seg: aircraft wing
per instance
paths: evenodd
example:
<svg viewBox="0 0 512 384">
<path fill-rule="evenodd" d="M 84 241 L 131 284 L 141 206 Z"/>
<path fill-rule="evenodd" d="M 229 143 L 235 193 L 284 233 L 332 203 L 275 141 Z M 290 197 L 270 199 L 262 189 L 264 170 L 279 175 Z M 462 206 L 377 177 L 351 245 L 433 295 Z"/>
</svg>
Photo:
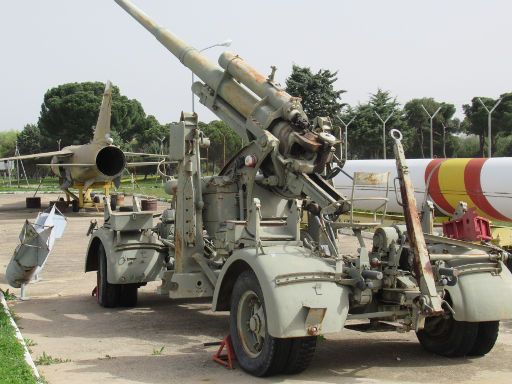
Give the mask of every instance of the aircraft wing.
<svg viewBox="0 0 512 384">
<path fill-rule="evenodd" d="M 43 153 L 39 153 L 27 155 L 13 156 L 12 157 L 0 158 L 0 161 L 4 161 L 4 162 L 16 160 L 37 159 L 37 158 L 54 157 L 54 156 L 61 157 L 67 157 L 73 155 L 73 153 L 69 151 L 63 150 L 60 151 L 48 152 Z"/>
<path fill-rule="evenodd" d="M 156 157 L 165 158 L 169 155 L 157 154 L 147 153 L 129 152 L 124 152 L 125 155 L 135 157 L 135 156 L 148 157 Z"/>
<path fill-rule="evenodd" d="M 170 164 L 170 162 L 154 161 L 153 162 L 149 161 L 150 162 L 128 162 L 125 166 L 131 168 L 136 167 L 149 166 L 153 165 L 166 164 Z"/>
<path fill-rule="evenodd" d="M 57 166 L 62 167 L 60 166 L 71 167 L 91 167 L 96 165 L 92 163 L 88 164 L 82 163 L 73 164 L 75 163 L 47 163 L 45 164 L 36 164 L 36 166 L 43 167 L 48 167 Z"/>
<path fill-rule="evenodd" d="M 60 166 L 67 167 L 92 167 L 96 165 L 97 164 L 89 163 L 90 164 L 84 163 L 47 163 L 43 164 L 35 164 L 39 167 L 48 167 L 57 166 L 62 167 Z M 171 162 L 153 161 L 150 161 L 146 162 L 130 162 L 126 163 L 126 167 L 131 167 L 129 168 L 138 167 L 156 165 L 160 164 L 160 163 L 164 164 L 168 164 Z"/>
</svg>

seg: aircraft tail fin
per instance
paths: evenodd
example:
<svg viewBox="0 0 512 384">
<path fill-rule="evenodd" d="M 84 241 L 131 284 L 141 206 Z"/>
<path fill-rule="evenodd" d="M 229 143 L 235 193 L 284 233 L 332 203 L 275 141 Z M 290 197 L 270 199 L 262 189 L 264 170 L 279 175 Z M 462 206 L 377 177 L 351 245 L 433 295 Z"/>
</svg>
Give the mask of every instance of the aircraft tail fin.
<svg viewBox="0 0 512 384">
<path fill-rule="evenodd" d="M 111 126 L 111 118 L 112 96 L 112 85 L 110 81 L 107 81 L 104 92 L 100 109 L 99 114 L 94 133 L 93 142 L 103 141 L 107 141 L 110 136 Z"/>
</svg>

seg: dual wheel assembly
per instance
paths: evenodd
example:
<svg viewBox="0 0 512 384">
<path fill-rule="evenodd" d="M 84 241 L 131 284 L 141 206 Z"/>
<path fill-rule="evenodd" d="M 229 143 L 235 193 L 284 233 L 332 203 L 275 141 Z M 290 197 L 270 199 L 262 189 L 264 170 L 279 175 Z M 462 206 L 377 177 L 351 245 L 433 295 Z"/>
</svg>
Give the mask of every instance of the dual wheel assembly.
<svg viewBox="0 0 512 384">
<path fill-rule="evenodd" d="M 98 250 L 98 260 L 97 283 L 96 294 L 98 302 L 102 307 L 111 308 L 120 306 L 125 307 L 135 307 L 137 304 L 139 284 L 112 284 L 107 281 L 107 262 L 104 248 L 101 244 Z"/>
<path fill-rule="evenodd" d="M 246 371 L 256 376 L 268 376 L 278 374 L 292 374 L 301 372 L 307 368 L 313 357 L 316 345 L 316 337 L 305 337 L 285 339 L 274 338 L 268 334 L 264 299 L 261 288 L 255 275 L 252 271 L 245 271 L 238 278 L 234 286 L 231 303 L 230 324 L 230 332 L 234 351 L 241 367 Z M 496 341 L 499 330 L 499 321 L 481 322 L 467 322 L 457 321 L 450 315 L 426 319 L 425 328 L 416 333 L 420 343 L 427 351 L 447 357 L 482 356 L 491 351 Z"/>
<path fill-rule="evenodd" d="M 247 269 L 239 275 L 234 285 L 231 298 L 230 323 L 230 331 L 232 346 L 240 367 L 252 375 L 261 377 L 282 374 L 295 374 L 304 371 L 310 363 L 315 352 L 317 337 L 275 338 L 268 333 L 266 310 L 262 291 L 255 273 Z M 447 357 L 482 356 L 488 353 L 493 347 L 497 339 L 499 328 L 499 321 L 483 322 L 463 322 L 454 320 L 451 316 L 426 318 L 425 328 L 416 333 L 420 343 L 427 351 Z M 98 252 L 97 293 L 98 302 L 101 306 L 110 308 L 119 306 L 132 307 L 137 304 L 138 284 L 110 284 L 107 280 L 107 263 L 104 247 L 100 246 Z"/>
<path fill-rule="evenodd" d="M 426 318 L 425 327 L 421 331 L 417 332 L 417 336 L 421 344 L 427 351 L 444 356 L 451 357 L 476 356 L 483 356 L 492 350 L 497 339 L 499 331 L 499 321 L 479 322 L 471 322 L 457 321 L 450 315 Z"/>
</svg>

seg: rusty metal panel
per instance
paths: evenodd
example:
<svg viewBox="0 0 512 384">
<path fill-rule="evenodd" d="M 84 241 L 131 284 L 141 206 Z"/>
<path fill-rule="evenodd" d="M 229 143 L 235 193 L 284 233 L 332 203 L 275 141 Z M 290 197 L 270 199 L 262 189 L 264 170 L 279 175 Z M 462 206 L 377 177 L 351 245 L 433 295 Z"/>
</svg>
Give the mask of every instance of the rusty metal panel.
<svg viewBox="0 0 512 384">
<path fill-rule="evenodd" d="M 354 172 L 353 181 L 354 185 L 365 186 L 383 185 L 387 185 L 389 177 L 390 172 L 379 173 L 369 172 Z"/>
<path fill-rule="evenodd" d="M 394 152 L 397 165 L 398 176 L 407 230 L 409 244 L 414 257 L 413 264 L 415 275 L 422 294 L 420 305 L 423 312 L 429 312 L 433 314 L 443 313 L 442 304 L 442 300 L 437 291 L 431 263 L 421 224 L 416 206 L 416 200 L 414 194 L 414 190 L 409 173 L 401 140 L 402 136 L 400 132 L 396 130 L 391 130 L 391 136 L 394 140 Z"/>
</svg>

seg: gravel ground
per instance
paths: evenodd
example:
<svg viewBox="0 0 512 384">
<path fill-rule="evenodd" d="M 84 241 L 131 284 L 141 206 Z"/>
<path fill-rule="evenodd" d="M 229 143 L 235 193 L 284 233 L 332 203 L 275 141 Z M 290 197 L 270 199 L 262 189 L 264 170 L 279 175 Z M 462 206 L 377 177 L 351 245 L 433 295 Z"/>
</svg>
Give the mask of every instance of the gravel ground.
<svg viewBox="0 0 512 384">
<path fill-rule="evenodd" d="M 421 348 L 414 334 L 382 333 L 363 333 L 347 330 L 320 341 L 311 367 L 303 374 L 288 377 L 280 376 L 267 379 L 255 379 L 238 368 L 231 372 L 210 361 L 215 348 L 204 348 L 202 343 L 221 339 L 228 331 L 228 317 L 226 313 L 211 313 L 207 301 L 173 301 L 154 293 L 157 283 L 141 288 L 139 307 L 132 309 L 105 309 L 98 306 L 91 293 L 95 285 L 95 273 L 83 273 L 85 255 L 88 239 L 85 235 L 89 221 L 93 218 L 101 219 L 101 213 L 91 212 L 78 214 L 68 213 L 69 223 L 63 238 L 58 241 L 42 275 L 42 280 L 29 286 L 27 290 L 30 300 L 16 303 L 14 307 L 22 333 L 36 343 L 32 348 L 34 361 L 44 352 L 55 358 L 69 359 L 69 362 L 38 367 L 49 383 L 224 383 L 228 382 L 247 383 L 277 382 L 302 383 L 386 383 L 394 382 L 413 383 L 510 383 L 512 379 L 512 343 L 511 322 L 502 323 L 499 339 L 493 351 L 487 357 L 450 359 L 432 355 Z M 24 209 L 24 195 L 0 195 L 0 288 L 7 289 L 4 273 L 17 241 L 24 219 L 34 219 L 38 211 Z M 353 239 L 342 239 L 348 247 L 355 248 Z M 56 195 L 43 195 L 43 202 L 46 203 Z M 162 348 L 162 354 L 155 355 Z"/>
</svg>

